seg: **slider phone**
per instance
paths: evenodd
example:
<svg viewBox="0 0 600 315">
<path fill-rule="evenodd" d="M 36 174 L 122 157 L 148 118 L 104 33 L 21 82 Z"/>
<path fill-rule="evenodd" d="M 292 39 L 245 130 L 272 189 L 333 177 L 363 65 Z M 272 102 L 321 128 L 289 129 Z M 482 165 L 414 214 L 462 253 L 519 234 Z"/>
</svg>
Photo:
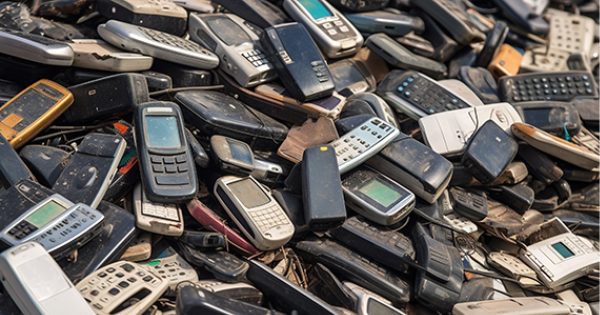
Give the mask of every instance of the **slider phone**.
<svg viewBox="0 0 600 315">
<path fill-rule="evenodd" d="M 568 315 L 572 314 L 570 307 L 565 303 L 547 297 L 539 296 L 537 297 L 512 297 L 507 299 L 471 302 L 462 302 L 454 305 L 452 311 L 452 315 L 476 315 L 480 314 L 499 315 L 541 314 Z"/>
<path fill-rule="evenodd" d="M 28 242 L 7 249 L 0 256 L 1 278 L 3 287 L 10 295 L 19 308 L 24 314 L 41 315 L 55 315 L 69 313 L 87 315 L 95 314 L 87 303 L 51 256 L 46 251 L 41 245 L 35 242 Z"/>
<path fill-rule="evenodd" d="M 288 23 L 266 28 L 262 36 L 262 43 L 269 59 L 275 67 L 283 84 L 290 95 L 299 101 L 303 102 L 325 97 L 331 95 L 335 87 L 326 62 L 307 30 L 302 24 L 296 23 Z M 312 1 L 322 1 L 320 0 L 309 0 Z"/>
<path fill-rule="evenodd" d="M 389 64 L 395 67 L 403 69 L 419 71 L 436 79 L 440 79 L 447 76 L 447 67 L 441 63 L 415 54 L 387 35 L 383 33 L 378 33 L 372 35 L 367 38 L 365 45 L 375 53 L 384 59 Z"/>
<path fill-rule="evenodd" d="M 123 261 L 119 261 L 103 267 L 95 271 L 79 282 L 76 287 L 97 315 L 116 315 L 135 314 L 140 315 L 162 296 L 164 292 L 168 289 L 169 281 L 160 277 L 156 274 L 145 269 L 139 264 Z"/>
<path fill-rule="evenodd" d="M 181 242 L 179 244 L 180 252 L 183 256 L 185 260 L 196 267 L 202 267 L 212 274 L 217 279 L 226 282 L 238 282 L 244 280 L 248 267 L 248 262 L 247 262 L 228 252 L 222 250 L 218 251 L 207 251 L 199 250 Z"/>
<path fill-rule="evenodd" d="M 189 32 L 192 40 L 206 46 L 219 57 L 221 70 L 234 78 L 241 87 L 251 87 L 275 79 L 277 75 L 273 66 L 268 60 L 260 43 L 260 38 L 254 30 L 249 27 L 247 22 L 233 14 L 199 14 L 191 13 L 189 21 Z"/>
<path fill-rule="evenodd" d="M 372 11 L 361 13 L 346 14 L 346 18 L 361 32 L 370 34 L 379 33 L 384 33 L 390 36 L 397 37 L 403 36 L 413 31 L 420 34 L 425 28 L 424 22 L 418 17 L 414 17 L 403 12 L 393 12 L 382 10 L 377 11 Z"/>
<path fill-rule="evenodd" d="M 518 74 L 521 66 L 522 61 L 524 57 L 522 55 L 518 50 L 507 44 L 502 44 L 494 58 L 490 62 L 487 67 L 490 72 L 496 77 L 511 76 Z"/>
<path fill-rule="evenodd" d="M 585 98 L 598 98 L 598 89 L 593 79 L 593 75 L 589 72 L 577 71 L 572 71 L 568 72 L 553 72 L 522 74 L 514 76 L 501 77 L 498 82 L 500 98 L 505 101 L 519 102 L 539 100 L 552 101 L 570 101 L 578 97 Z"/>
<path fill-rule="evenodd" d="M 583 237 L 573 234 L 569 228 L 558 218 L 553 218 L 540 226 L 540 233 L 544 232 L 544 239 L 540 239 L 536 242 L 527 246 L 519 252 L 520 258 L 532 268 L 536 271 L 540 280 L 549 288 L 554 288 L 572 281 L 588 274 L 600 263 L 600 253 L 597 247 L 589 240 Z"/>
<path fill-rule="evenodd" d="M 170 204 L 156 203 L 148 200 L 141 184 L 139 184 L 134 188 L 133 195 L 133 207 L 136 218 L 136 224 L 138 228 L 157 234 L 171 236 L 181 236 L 184 230 L 184 223 L 181 208 L 175 204 Z"/>
<path fill-rule="evenodd" d="M 547 21 L 543 19 L 543 17 L 532 12 L 532 8 L 524 3 L 524 0 L 494 0 L 493 2 L 498 6 L 504 17 L 521 28 L 530 33 L 533 33 L 537 35 L 546 35 L 549 31 L 550 27 Z"/>
<path fill-rule="evenodd" d="M 415 281 L 415 298 L 425 306 L 433 310 L 444 312 L 450 311 L 452 305 L 458 302 L 463 283 L 463 265 L 460 253 L 455 247 L 447 245 L 431 237 L 420 223 L 416 223 L 413 232 L 413 239 L 415 244 L 417 263 L 422 266 L 424 270 L 418 269 Z"/>
<path fill-rule="evenodd" d="M 162 59 L 168 60 L 175 63 L 186 65 L 201 69 L 212 69 L 217 67 L 219 63 L 218 57 L 213 53 L 193 42 L 170 34 L 149 28 L 134 25 L 114 20 L 109 20 L 104 24 L 100 24 L 97 30 L 100 37 L 111 44 L 122 49 Z"/>
<path fill-rule="evenodd" d="M 481 100 L 484 104 L 499 103 L 498 91 L 496 80 L 487 69 L 479 67 L 474 67 L 464 66 L 459 69 L 458 78 L 470 88 Z"/>
<path fill-rule="evenodd" d="M 241 231 L 258 249 L 265 250 L 272 250 L 282 246 L 290 240 L 294 232 L 294 227 L 289 219 L 281 207 L 266 188 L 259 183 L 251 176 L 243 178 L 231 176 L 226 176 L 218 179 L 214 187 L 214 194 L 219 202 Z"/>
<path fill-rule="evenodd" d="M 376 223 L 387 226 L 397 223 L 406 217 L 413 210 L 415 203 L 415 198 L 414 194 L 403 186 L 377 171 L 371 168 L 362 166 L 353 170 L 342 177 L 342 187 L 346 203 L 350 209 Z"/>
<path fill-rule="evenodd" d="M 395 128 L 398 129 L 399 125 L 394 112 L 390 106 L 379 96 L 373 93 L 367 92 L 352 95 L 347 99 L 341 114 L 341 118 L 349 117 L 364 114 L 366 114 L 377 117 L 381 119 Z"/>
<path fill-rule="evenodd" d="M 406 71 L 401 74 L 399 70 L 395 70 L 390 72 L 380 84 L 377 89 L 377 93 L 381 96 L 396 110 L 403 113 L 416 120 L 422 117 L 432 114 L 449 110 L 471 107 L 475 105 L 467 100 L 472 96 L 466 94 L 466 91 L 459 93 L 454 93 L 451 89 L 447 88 L 436 81 L 421 73 L 413 71 Z M 469 90 L 469 94 L 474 93 Z"/>
<path fill-rule="evenodd" d="M 83 203 L 88 205 L 93 208 L 97 207 L 104 196 L 117 171 L 118 166 L 124 153 L 127 143 L 121 136 L 108 134 L 94 133 L 89 133 L 83 139 L 70 161 L 52 187 L 53 191 L 63 196 L 74 203 Z"/>
<path fill-rule="evenodd" d="M 391 305 L 391 302 L 372 292 L 366 289 L 354 284 L 350 282 L 344 282 L 343 285 L 356 295 L 357 300 L 357 304 L 356 309 L 358 315 L 374 315 L 378 314 L 401 315 L 405 315 L 407 314 L 398 309 Z"/>
<path fill-rule="evenodd" d="M 351 281 L 364 287 L 378 294 L 391 301 L 396 305 L 401 305 L 409 301 L 409 285 L 395 274 L 368 259 L 337 243 L 329 240 L 315 240 L 313 241 L 301 241 L 296 244 L 296 249 L 307 259 L 318 262 L 329 268 L 342 279 Z"/>
<path fill-rule="evenodd" d="M 342 188 L 339 184 L 340 180 L 340 173 L 337 168 L 338 162 L 336 158 L 336 153 L 331 146 L 317 146 L 304 149 L 301 167 L 303 203 L 305 223 L 309 225 L 312 231 L 317 231 L 324 230 L 341 225 L 346 218 L 346 210 Z"/>
<path fill-rule="evenodd" d="M 226 315 L 231 314 L 240 314 L 265 315 L 278 314 L 273 311 L 259 306 L 222 296 L 200 287 L 186 286 L 179 289 L 177 293 L 177 301 L 176 310 L 177 314 L 185 315 L 200 314 Z"/>
<path fill-rule="evenodd" d="M 366 161 L 367 165 L 409 189 L 417 196 L 430 203 L 434 203 L 444 191 L 450 181 L 453 171 L 452 163 L 447 160 L 442 156 L 436 153 L 430 148 L 417 140 L 405 134 L 401 133 L 396 138 L 376 155 Z"/>
<path fill-rule="evenodd" d="M 27 179 L 35 181 L 36 180 L 34 176 L 17 152 L 13 149 L 9 142 L 0 133 L 0 161 L 2 161 L 0 164 L 0 187 L 9 188 L 22 180 Z"/>
<path fill-rule="evenodd" d="M 390 230 L 368 222 L 368 221 L 358 216 L 354 216 L 346 220 L 343 225 L 328 232 L 334 240 L 346 246 L 357 253 L 362 255 L 385 267 L 406 275 L 411 271 L 410 267 L 415 259 L 415 252 L 411 239 L 400 232 L 392 229 Z"/>
<path fill-rule="evenodd" d="M 185 201 L 190 199 L 196 194 L 198 187 L 195 167 L 184 132 L 183 116 L 178 105 L 171 102 L 154 101 L 141 104 L 136 108 L 135 117 L 135 137 L 144 188 L 149 200 L 164 203 Z"/>
<path fill-rule="evenodd" d="M 77 261 L 72 261 L 67 258 L 58 261 L 64 271 L 71 280 L 77 283 L 86 276 L 103 266 L 115 261 L 125 252 L 131 242 L 132 244 L 139 231 L 135 225 L 135 216 L 130 212 L 109 202 L 102 201 L 97 209 L 104 215 L 104 223 L 98 235 L 92 239 L 86 244 L 77 250 Z"/>
<path fill-rule="evenodd" d="M 268 300 L 275 304 L 280 309 L 288 313 L 297 312 L 301 314 L 336 314 L 340 313 L 336 309 L 308 291 L 291 282 L 286 278 L 277 273 L 267 266 L 262 263 L 255 260 L 248 261 L 249 267 L 246 276 L 249 281 L 265 294 Z"/>
<path fill-rule="evenodd" d="M 565 137 L 569 135 L 577 135 L 581 129 L 582 123 L 579 114 L 575 107 L 569 103 L 564 102 L 540 101 L 532 101 L 512 104 L 524 120 L 523 122 L 534 126 L 540 129 L 559 137 Z"/>
<path fill-rule="evenodd" d="M 74 59 L 73 66 L 81 68 L 105 71 L 118 72 L 143 71 L 151 68 L 154 58 L 136 53 L 126 52 L 118 49 L 101 40 L 91 39 L 74 39 L 68 44 L 74 52 Z"/>
<path fill-rule="evenodd" d="M 0 53 L 14 57 L 38 63 L 57 66 L 71 66 L 74 59 L 74 54 L 72 49 L 66 43 L 38 35 L 23 32 L 6 28 L 0 28 L 0 40 L 3 44 L 0 48 Z"/>
<path fill-rule="evenodd" d="M 213 0 L 213 2 L 222 6 L 228 11 L 263 29 L 268 27 L 289 22 L 287 15 L 283 12 L 281 8 L 272 3 L 267 0 Z"/>
<path fill-rule="evenodd" d="M 0 240 L 4 245 L 13 246 L 29 241 L 36 241 L 55 257 L 60 258 L 83 245 L 99 234 L 104 218 L 102 213 L 82 203 L 74 204 L 60 195 L 53 194 L 25 211 L 17 213 L 13 218 L 7 211 L 4 217 L 5 223 L 0 234 Z M 17 186 L 24 188 L 20 182 Z"/>
<path fill-rule="evenodd" d="M 452 0 L 411 0 L 410 3 L 424 11 L 444 27 L 447 32 L 459 43 L 463 45 L 469 45 L 473 40 L 485 38 L 481 32 L 479 32 L 469 19 L 466 13 L 466 10 Z"/>
<path fill-rule="evenodd" d="M 98 0 L 96 6 L 99 13 L 108 19 L 112 19 L 146 27 L 179 36 L 185 32 L 187 24 L 187 14 L 186 10 L 170 0 L 158 0 L 154 1 L 134 0 Z"/>
<path fill-rule="evenodd" d="M 31 85 L 22 91 L 0 107 L 0 134 L 9 141 L 12 147 L 16 149 L 22 146 L 46 128 L 70 106 L 73 102 L 73 95 L 65 88 L 54 82 L 43 79 Z"/>
<path fill-rule="evenodd" d="M 327 1 L 339 9 L 343 11 L 361 12 L 365 12 L 383 9 L 387 7 L 390 1 L 391 0 L 382 0 L 360 1 L 356 1 L 334 0 Z"/>
<path fill-rule="evenodd" d="M 339 58 L 355 54 L 363 43 L 363 38 L 356 28 L 336 9 L 324 0 L 284 0 L 282 6 L 292 19 L 303 24 L 310 33 L 326 56 L 330 58 Z"/>
<path fill-rule="evenodd" d="M 526 142 L 533 147 L 549 155 L 577 166 L 589 170 L 594 170 L 598 169 L 599 160 L 597 154 L 582 146 L 566 141 L 561 138 L 552 135 L 533 126 L 523 123 L 514 123 L 511 128 L 513 135 Z"/>
<path fill-rule="evenodd" d="M 429 146 L 436 152 L 443 155 L 450 156 L 460 155 L 463 152 L 472 136 L 488 121 L 492 121 L 502 128 L 505 132 L 510 133 L 510 128 L 513 123 L 518 122 L 522 122 L 521 117 L 515 108 L 509 103 L 502 103 L 490 104 L 483 106 L 478 106 L 448 111 L 426 116 L 419 119 L 419 124 L 425 143 Z"/>
<path fill-rule="evenodd" d="M 209 230 L 221 233 L 225 236 L 228 243 L 246 255 L 253 255 L 259 253 L 259 250 L 257 249 L 237 232 L 224 223 L 223 223 L 225 219 L 221 217 L 197 199 L 193 199 L 187 203 L 187 208 L 191 216 L 205 228 Z"/>
<path fill-rule="evenodd" d="M 69 91 L 73 94 L 74 102 L 72 106 L 64 112 L 58 120 L 61 124 L 72 125 L 81 125 L 115 118 L 130 112 L 138 105 L 149 100 L 147 83 L 145 78 L 142 74 L 128 73 L 111 75 L 82 83 L 69 87 Z"/>
<path fill-rule="evenodd" d="M 187 91 L 175 93 L 175 100 L 182 105 L 185 121 L 199 129 L 202 134 L 207 135 L 218 134 L 253 144 L 254 149 L 258 146 L 271 148 L 278 145 L 285 139 L 288 129 L 285 125 L 262 113 L 231 96 L 215 91 Z"/>
<path fill-rule="evenodd" d="M 465 151 L 461 160 L 461 163 L 466 166 L 476 179 L 477 178 L 482 184 L 487 184 L 492 182 L 501 175 L 516 155 L 518 150 L 518 143 L 496 123 L 492 120 L 488 120 L 476 131 L 475 131 L 465 147 Z"/>
<path fill-rule="evenodd" d="M 400 134 L 399 130 L 378 118 L 373 117 L 365 121 L 346 133 L 338 139 L 330 143 L 336 154 L 340 175 L 358 166 L 380 151 Z"/>
</svg>

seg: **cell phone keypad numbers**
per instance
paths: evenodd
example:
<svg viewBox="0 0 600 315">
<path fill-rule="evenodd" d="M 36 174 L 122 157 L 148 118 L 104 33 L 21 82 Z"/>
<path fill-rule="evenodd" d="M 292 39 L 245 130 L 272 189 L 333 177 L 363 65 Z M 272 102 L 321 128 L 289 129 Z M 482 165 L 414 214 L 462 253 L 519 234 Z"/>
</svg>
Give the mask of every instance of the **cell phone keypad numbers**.
<svg viewBox="0 0 600 315">
<path fill-rule="evenodd" d="M 398 95 L 404 100 L 428 114 L 433 114 L 450 110 L 470 107 L 470 106 L 454 94 L 440 86 L 418 74 L 410 74 L 405 77 L 396 88 Z"/>
</svg>

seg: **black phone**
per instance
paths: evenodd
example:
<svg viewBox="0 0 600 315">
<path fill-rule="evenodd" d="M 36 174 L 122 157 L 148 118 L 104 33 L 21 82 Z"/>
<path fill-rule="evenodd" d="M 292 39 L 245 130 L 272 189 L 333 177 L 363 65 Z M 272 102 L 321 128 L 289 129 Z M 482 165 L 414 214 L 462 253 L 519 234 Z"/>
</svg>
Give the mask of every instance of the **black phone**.
<svg viewBox="0 0 600 315">
<path fill-rule="evenodd" d="M 171 102 L 152 101 L 141 104 L 136 108 L 135 117 L 135 137 L 143 184 L 148 200 L 168 203 L 189 200 L 196 194 L 198 187 L 195 166 L 184 132 L 183 115 L 178 105 Z"/>
<path fill-rule="evenodd" d="M 291 96 L 302 102 L 322 98 L 330 95 L 333 93 L 335 86 L 326 62 L 321 52 L 304 25 L 295 22 L 268 27 L 263 34 L 262 39 L 263 46 L 267 52 L 269 58 L 274 65 L 284 86 Z"/>
<path fill-rule="evenodd" d="M 12 186 L 23 179 L 36 180 L 34 176 L 17 152 L 16 152 L 5 137 L 0 134 L 0 161 L 2 161 L 0 164 L 0 186 L 7 188 Z"/>
<path fill-rule="evenodd" d="M 213 0 L 213 2 L 222 6 L 230 12 L 239 16 L 245 20 L 261 28 L 265 28 L 288 22 L 289 22 L 289 19 L 282 9 L 274 4 L 266 0 Z"/>
</svg>

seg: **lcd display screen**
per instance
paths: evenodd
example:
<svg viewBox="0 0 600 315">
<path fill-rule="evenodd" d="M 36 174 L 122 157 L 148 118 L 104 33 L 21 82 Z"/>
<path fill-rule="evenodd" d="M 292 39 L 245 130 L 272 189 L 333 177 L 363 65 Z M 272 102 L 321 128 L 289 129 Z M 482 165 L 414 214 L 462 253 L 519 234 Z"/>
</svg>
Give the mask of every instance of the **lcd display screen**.
<svg viewBox="0 0 600 315">
<path fill-rule="evenodd" d="M 246 178 L 226 185 L 246 208 L 252 208 L 260 206 L 265 204 L 269 202 L 270 198 L 259 188 L 255 182 L 250 179 Z"/>
<path fill-rule="evenodd" d="M 50 201 L 38 209 L 28 216 L 25 220 L 26 221 L 31 224 L 37 228 L 41 228 L 53 220 L 61 214 L 67 209 L 55 201 Z"/>
<path fill-rule="evenodd" d="M 149 148 L 164 149 L 175 149 L 182 146 L 177 119 L 175 116 L 155 116 L 151 115 L 145 117 L 147 137 L 147 144 Z"/>
<path fill-rule="evenodd" d="M 560 242 L 559 242 L 551 245 L 555 251 L 559 253 L 563 258 L 568 258 L 574 256 L 574 254 L 564 243 Z"/>
<path fill-rule="evenodd" d="M 525 121 L 530 124 L 536 126 L 544 126 L 550 123 L 551 108 L 531 108 L 529 109 L 525 109 L 523 110 Z"/>
<path fill-rule="evenodd" d="M 249 152 L 247 147 L 242 144 L 238 143 L 239 142 L 228 141 L 231 153 L 233 159 L 240 161 L 247 164 L 253 164 L 251 153 L 252 152 Z"/>
<path fill-rule="evenodd" d="M 317 20 L 328 17 L 332 17 L 333 15 L 323 4 L 321 1 L 317 0 L 298 0 L 301 5 L 307 10 L 314 20 Z"/>
<path fill-rule="evenodd" d="M 375 178 L 357 190 L 379 204 L 387 208 L 398 201 L 402 195 L 399 191 L 393 189 L 384 183 Z"/>
</svg>

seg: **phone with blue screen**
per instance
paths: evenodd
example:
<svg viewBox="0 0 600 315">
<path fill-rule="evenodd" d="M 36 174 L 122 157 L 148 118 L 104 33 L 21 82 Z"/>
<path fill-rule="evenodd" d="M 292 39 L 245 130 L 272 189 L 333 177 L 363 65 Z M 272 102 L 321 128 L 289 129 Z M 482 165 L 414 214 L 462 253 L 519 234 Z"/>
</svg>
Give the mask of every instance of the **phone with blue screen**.
<svg viewBox="0 0 600 315">
<path fill-rule="evenodd" d="M 192 156 L 184 132 L 183 116 L 178 105 L 171 102 L 152 101 L 140 104 L 136 109 L 135 118 L 135 137 L 143 185 L 148 199 L 155 202 L 170 203 L 186 201 L 194 197 L 197 191 L 197 178 Z"/>
</svg>

